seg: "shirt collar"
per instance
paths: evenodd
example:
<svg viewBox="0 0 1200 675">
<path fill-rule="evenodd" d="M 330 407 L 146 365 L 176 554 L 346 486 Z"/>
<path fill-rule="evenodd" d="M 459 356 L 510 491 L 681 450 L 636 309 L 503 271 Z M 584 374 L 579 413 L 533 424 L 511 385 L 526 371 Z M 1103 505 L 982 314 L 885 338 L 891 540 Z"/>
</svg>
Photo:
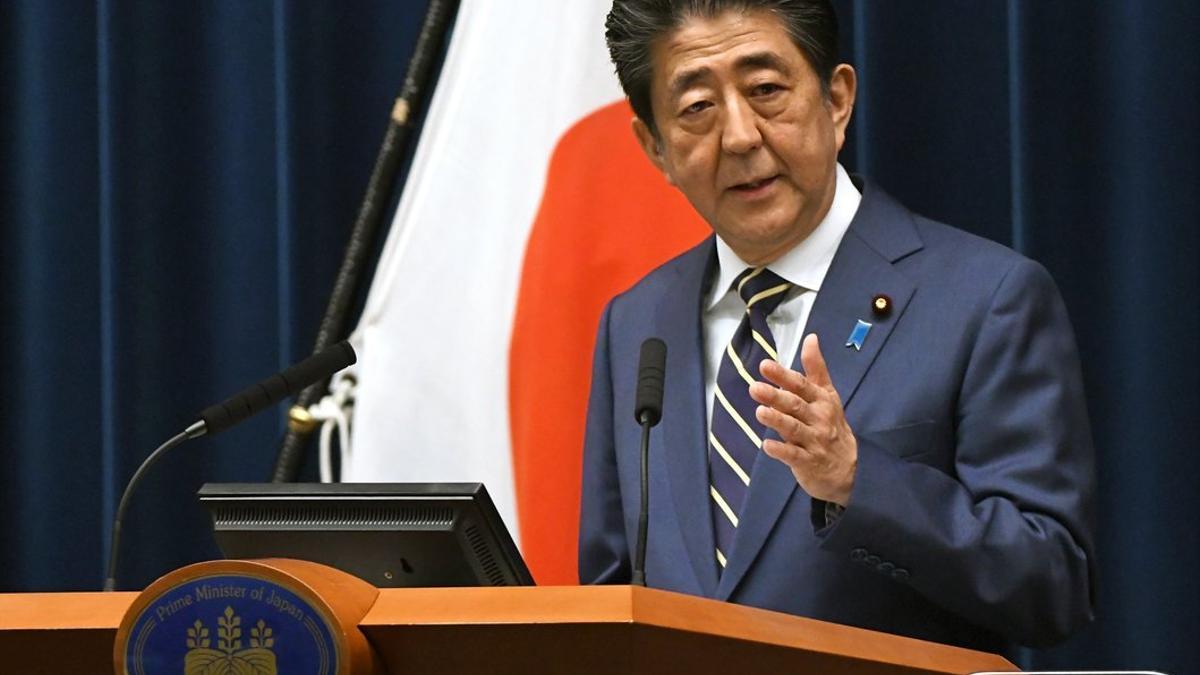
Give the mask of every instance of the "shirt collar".
<svg viewBox="0 0 1200 675">
<path fill-rule="evenodd" d="M 835 253 L 861 202 L 861 193 L 857 190 L 846 171 L 839 163 L 836 167 L 835 192 L 832 203 L 826 215 L 810 235 L 769 266 L 771 270 L 784 279 L 801 288 L 818 291 L 832 261 Z M 749 267 L 718 235 L 716 241 L 719 271 L 706 308 L 710 309 L 725 296 L 739 274 Z"/>
</svg>

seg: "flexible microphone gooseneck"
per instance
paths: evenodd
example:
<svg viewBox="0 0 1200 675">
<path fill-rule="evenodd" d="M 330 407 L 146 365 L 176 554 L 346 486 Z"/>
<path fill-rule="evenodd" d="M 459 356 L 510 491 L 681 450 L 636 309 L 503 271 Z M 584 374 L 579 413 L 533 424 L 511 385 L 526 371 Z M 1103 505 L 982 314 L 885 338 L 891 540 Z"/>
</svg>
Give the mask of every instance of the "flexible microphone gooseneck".
<svg viewBox="0 0 1200 675">
<path fill-rule="evenodd" d="M 356 355 L 348 342 L 343 341 L 317 353 L 285 370 L 251 386 L 222 402 L 207 408 L 200 413 L 198 420 L 154 450 L 136 470 L 123 492 L 114 519 L 104 591 L 115 590 L 121 526 L 130 496 L 151 465 L 168 451 L 189 439 L 218 433 L 313 384 L 322 381 L 356 361 Z"/>
<path fill-rule="evenodd" d="M 641 346 L 638 370 L 638 383 L 634 411 L 635 419 L 642 426 L 641 445 L 641 489 L 637 541 L 631 582 L 635 585 L 645 586 L 645 561 L 648 521 L 648 466 L 650 429 L 661 420 L 667 345 L 659 338 L 647 338 Z"/>
</svg>

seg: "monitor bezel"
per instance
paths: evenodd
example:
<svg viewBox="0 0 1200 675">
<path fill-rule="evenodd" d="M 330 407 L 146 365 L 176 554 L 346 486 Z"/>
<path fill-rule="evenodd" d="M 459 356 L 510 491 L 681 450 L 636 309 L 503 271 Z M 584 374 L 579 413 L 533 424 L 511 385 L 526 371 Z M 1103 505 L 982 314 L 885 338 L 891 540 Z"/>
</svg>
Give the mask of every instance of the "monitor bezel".
<svg viewBox="0 0 1200 675">
<path fill-rule="evenodd" d="M 472 510 L 497 562 L 505 567 L 505 573 L 515 580 L 515 585 L 534 585 L 535 581 L 483 483 L 475 482 L 422 483 L 206 483 L 197 492 L 199 502 L 208 508 L 213 519 L 213 534 L 217 538 L 216 506 L 235 502 L 281 502 L 298 503 L 311 499 L 313 503 L 364 500 L 413 502 L 453 509 L 457 513 Z M 305 558 L 292 551 L 282 551 L 278 557 Z M 470 552 L 463 547 L 463 556 L 470 556 Z M 393 532 L 407 531 L 401 528 L 387 530 Z M 379 530 L 377 526 L 362 531 Z"/>
</svg>

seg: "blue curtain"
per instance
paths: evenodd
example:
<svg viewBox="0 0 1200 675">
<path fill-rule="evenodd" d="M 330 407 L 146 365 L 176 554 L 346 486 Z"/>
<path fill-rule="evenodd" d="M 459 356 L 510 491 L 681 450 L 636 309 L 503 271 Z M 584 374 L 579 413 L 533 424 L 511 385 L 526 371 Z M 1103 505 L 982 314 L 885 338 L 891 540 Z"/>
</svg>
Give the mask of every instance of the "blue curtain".
<svg viewBox="0 0 1200 675">
<path fill-rule="evenodd" d="M 1006 244 L 1045 264 L 1065 295 L 1081 351 L 1097 455 L 1100 490 L 1098 620 L 1078 637 L 1046 653 L 1026 655 L 1030 666 L 1157 668 L 1181 675 L 1200 672 L 1200 588 L 1190 576 L 1200 564 L 1200 536 L 1193 524 L 1200 511 L 1200 482 L 1194 469 L 1200 420 L 1200 202 L 1196 185 L 1200 172 L 1200 6 L 1190 0 L 1053 2 L 1026 0 L 894 2 L 847 0 L 836 2 L 843 25 L 843 54 L 859 70 L 861 95 L 843 160 L 869 175 L 916 210 Z"/>
<path fill-rule="evenodd" d="M 2 328 L 4 451 L 0 453 L 0 591 L 96 589 L 101 585 L 113 513 L 124 483 L 149 451 L 192 421 L 200 409 L 308 354 L 353 220 L 423 17 L 425 2 L 49 2 L 0 2 L 0 190 Z M 258 481 L 271 476 L 282 417 L 266 414 L 213 439 L 193 442 L 165 458 L 137 492 L 125 523 L 121 586 L 141 587 L 168 569 L 216 555 L 205 514 L 196 505 L 194 492 L 205 481 Z"/>
<path fill-rule="evenodd" d="M 367 2 L 44 3 L 0 2 L 0 204 L 4 443 L 0 466 L 0 591 L 99 588 L 113 510 L 123 482 L 149 450 L 190 421 L 198 409 L 307 353 L 423 12 L 423 3 Z M 836 0 L 843 27 L 843 55 L 860 73 L 860 97 L 843 160 L 919 211 L 1012 246 L 1048 266 L 1066 297 L 1082 352 L 1100 471 L 1099 620 L 1063 647 L 1025 655 L 1036 666 L 1155 668 L 1181 674 L 1199 672 L 1200 594 L 1189 573 L 1200 566 L 1200 484 L 1191 468 L 1200 431 L 1200 300 L 1197 181 L 1200 177 L 1200 11 L 1190 0 L 1053 2 Z M 192 493 L 205 480 L 265 480 L 270 471 L 282 419 L 266 414 L 232 431 L 178 450 L 142 486 L 127 520 L 122 585 L 137 588 L 170 568 L 216 555 Z"/>
</svg>

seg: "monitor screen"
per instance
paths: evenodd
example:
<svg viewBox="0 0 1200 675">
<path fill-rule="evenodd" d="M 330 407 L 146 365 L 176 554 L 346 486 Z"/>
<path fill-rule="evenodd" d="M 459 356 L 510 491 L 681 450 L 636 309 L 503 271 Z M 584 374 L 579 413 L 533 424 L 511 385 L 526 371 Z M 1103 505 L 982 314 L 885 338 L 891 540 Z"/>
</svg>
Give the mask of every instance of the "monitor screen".
<svg viewBox="0 0 1200 675">
<path fill-rule="evenodd" d="M 482 483 L 305 484 L 291 483 L 207 484 L 198 491 L 199 500 L 210 510 L 217 544 L 227 558 L 296 558 L 324 564 L 351 573 L 378 587 L 420 587 L 534 585 L 534 581 Z"/>
</svg>

